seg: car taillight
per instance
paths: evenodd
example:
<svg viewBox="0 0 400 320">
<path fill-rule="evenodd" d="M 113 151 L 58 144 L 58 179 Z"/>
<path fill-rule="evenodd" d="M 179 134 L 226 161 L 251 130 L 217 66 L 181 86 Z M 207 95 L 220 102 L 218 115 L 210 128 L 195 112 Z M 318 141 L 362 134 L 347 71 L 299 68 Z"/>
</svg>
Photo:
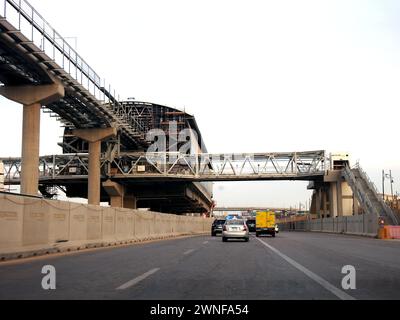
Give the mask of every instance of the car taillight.
<svg viewBox="0 0 400 320">
<path fill-rule="evenodd" d="M 248 230 L 247 226 L 243 226 L 243 231 L 247 231 Z"/>
</svg>

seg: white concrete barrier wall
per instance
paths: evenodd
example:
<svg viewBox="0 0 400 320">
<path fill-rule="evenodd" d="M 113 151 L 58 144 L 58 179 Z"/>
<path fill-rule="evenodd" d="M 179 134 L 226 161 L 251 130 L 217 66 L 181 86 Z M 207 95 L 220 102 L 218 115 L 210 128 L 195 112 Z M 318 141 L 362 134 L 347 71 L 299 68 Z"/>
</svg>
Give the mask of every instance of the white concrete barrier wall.
<svg viewBox="0 0 400 320">
<path fill-rule="evenodd" d="M 102 239 L 102 212 L 103 208 L 97 206 L 87 205 L 89 206 L 85 206 L 87 214 L 87 240 L 91 240 L 93 241 Z"/>
<path fill-rule="evenodd" d="M 22 198 L 11 197 L 4 194 L 0 194 L 0 204 L 1 202 L 0 211 L 0 249 L 10 247 L 19 247 L 23 245 L 23 231 L 24 209 L 24 199 Z"/>
<path fill-rule="evenodd" d="M 26 198 L 24 202 L 23 227 L 23 245 L 25 246 L 45 244 L 49 243 L 49 224 L 50 226 L 49 212 L 48 208 L 45 206 L 46 202 L 42 200 L 30 198 Z"/>
<path fill-rule="evenodd" d="M 102 213 L 101 234 L 101 239 L 106 240 L 113 241 L 111 240 L 116 240 L 117 233 L 116 230 L 116 213 L 115 209 L 111 208 L 102 208 L 101 215 Z M 95 237 L 95 238 L 90 240 L 95 240 L 99 239 Z"/>
<path fill-rule="evenodd" d="M 292 230 L 296 231 L 325 232 L 343 234 L 350 234 L 368 236 L 377 236 L 379 227 L 378 222 L 378 217 L 369 215 L 361 215 L 357 216 L 339 217 L 333 218 L 317 219 L 309 221 L 305 221 L 292 223 L 283 224 L 280 226 L 282 231 L 288 231 Z"/>
<path fill-rule="evenodd" d="M 51 246 L 57 243 L 89 243 L 106 242 L 110 243 L 137 240 L 161 239 L 174 236 L 205 233 L 209 232 L 213 220 L 196 217 L 187 217 L 135 210 L 92 206 L 59 201 L 55 201 L 4 194 L 0 194 L 0 252 L 36 246 Z"/>
<path fill-rule="evenodd" d="M 69 219 L 70 223 L 69 240 L 72 241 L 78 241 L 82 239 L 87 239 L 87 218 L 86 209 L 84 205 L 76 204 L 71 204 L 70 207 L 70 217 Z"/>
<path fill-rule="evenodd" d="M 48 212 L 49 218 L 49 242 L 54 243 L 67 241 L 69 240 L 70 208 L 70 203 L 66 202 L 56 201 L 43 201 L 44 206 L 43 210 Z"/>
</svg>

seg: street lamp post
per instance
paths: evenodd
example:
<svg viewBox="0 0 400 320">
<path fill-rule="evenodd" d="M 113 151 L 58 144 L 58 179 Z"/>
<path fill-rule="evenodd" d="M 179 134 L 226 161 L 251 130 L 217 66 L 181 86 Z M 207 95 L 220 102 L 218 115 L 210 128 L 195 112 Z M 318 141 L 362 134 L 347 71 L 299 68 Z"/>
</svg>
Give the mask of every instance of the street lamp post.
<svg viewBox="0 0 400 320">
<path fill-rule="evenodd" d="M 390 170 L 390 176 L 391 190 L 392 202 L 394 198 L 393 184 L 394 182 L 392 174 L 392 170 Z"/>
<path fill-rule="evenodd" d="M 383 169 L 382 174 L 382 185 L 383 199 L 385 202 L 385 172 Z"/>
<path fill-rule="evenodd" d="M 390 179 L 391 189 L 391 194 L 392 200 L 394 197 L 393 184 L 394 182 L 391 169 L 389 172 L 389 174 L 386 174 L 384 170 L 382 172 L 382 182 L 383 198 L 384 202 L 385 200 L 385 179 Z"/>
</svg>

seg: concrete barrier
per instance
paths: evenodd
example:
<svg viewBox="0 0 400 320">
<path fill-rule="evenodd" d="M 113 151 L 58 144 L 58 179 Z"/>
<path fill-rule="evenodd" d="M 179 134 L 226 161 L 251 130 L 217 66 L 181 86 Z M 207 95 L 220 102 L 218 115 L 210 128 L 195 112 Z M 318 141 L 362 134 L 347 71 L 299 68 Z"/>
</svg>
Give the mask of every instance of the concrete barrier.
<svg viewBox="0 0 400 320">
<path fill-rule="evenodd" d="M 305 221 L 291 222 L 280 224 L 280 229 L 283 231 L 299 231 L 322 232 L 342 234 L 357 235 L 372 237 L 377 237 L 379 228 L 378 217 L 369 215 L 361 215 L 357 216 L 339 217 L 333 218 L 317 219 Z"/>
<path fill-rule="evenodd" d="M 88 231 L 87 223 L 88 223 L 87 219 L 86 208 L 84 205 L 76 204 L 71 204 L 70 207 L 70 223 L 69 240 L 72 241 L 78 241 L 83 239 L 87 240 L 87 229 Z"/>
<path fill-rule="evenodd" d="M 12 195 L 0 194 L 0 260 L 58 252 L 105 246 L 157 239 L 165 239 L 185 235 L 208 234 L 213 220 L 196 217 L 187 217 L 136 210 L 112 208 L 79 204 Z"/>
<path fill-rule="evenodd" d="M 70 203 L 66 202 L 56 201 L 48 201 L 44 200 L 43 203 L 44 211 L 47 211 L 49 218 L 49 227 L 48 242 L 53 243 L 69 241 L 69 235 L 70 213 Z"/>
<path fill-rule="evenodd" d="M 49 244 L 49 220 L 50 220 L 48 207 L 47 209 L 46 204 L 43 200 L 30 198 L 26 198 L 23 205 L 24 209 L 23 210 L 23 246 L 42 245 Z"/>
<path fill-rule="evenodd" d="M 23 230 L 24 208 L 24 199 L 10 196 L 4 194 L 0 194 L 0 204 L 1 202 L 0 211 L 0 251 L 2 248 L 15 247 L 21 247 L 23 244 Z"/>
<path fill-rule="evenodd" d="M 101 213 L 102 217 L 101 228 L 100 226 L 101 234 L 101 238 L 96 238 L 96 231 L 93 232 L 95 232 L 91 240 L 100 240 L 100 239 L 112 242 L 112 241 L 116 241 L 117 234 L 118 234 L 116 230 L 116 210 L 113 208 L 102 208 Z M 97 221 L 96 224 L 97 226 Z"/>
<path fill-rule="evenodd" d="M 87 205 L 86 207 L 85 205 L 87 217 L 87 240 L 98 240 L 102 239 L 102 210 L 104 210 L 100 207 L 91 205 Z"/>
</svg>

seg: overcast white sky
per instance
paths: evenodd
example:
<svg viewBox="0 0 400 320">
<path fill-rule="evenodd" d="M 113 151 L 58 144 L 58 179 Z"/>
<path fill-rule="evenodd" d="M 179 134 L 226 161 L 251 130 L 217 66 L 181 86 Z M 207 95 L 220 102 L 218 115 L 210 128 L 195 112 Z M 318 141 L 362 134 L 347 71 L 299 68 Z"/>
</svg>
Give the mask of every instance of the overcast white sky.
<svg viewBox="0 0 400 320">
<path fill-rule="evenodd" d="M 94 69 L 117 89 L 121 96 L 183 108 L 195 115 L 210 152 L 256 152 L 326 150 L 330 152 L 349 151 L 354 161 L 359 160 L 380 189 L 380 176 L 382 169 L 393 170 L 396 182 L 394 189 L 400 191 L 399 109 L 400 101 L 400 1 L 371 1 L 298 1 L 220 1 L 160 0 L 132 1 L 32 0 L 30 1 L 64 37 L 78 37 L 78 51 Z M 264 206 L 288 206 L 307 201 L 310 195 L 303 183 L 271 183 L 251 183 L 215 184 L 215 195 L 218 205 Z M 3 119 L 0 129 L 0 156 L 16 156 L 20 154 L 22 108 L 0 97 Z M 63 133 L 54 119 L 43 116 L 41 154 L 60 153 L 56 144 Z"/>
</svg>

